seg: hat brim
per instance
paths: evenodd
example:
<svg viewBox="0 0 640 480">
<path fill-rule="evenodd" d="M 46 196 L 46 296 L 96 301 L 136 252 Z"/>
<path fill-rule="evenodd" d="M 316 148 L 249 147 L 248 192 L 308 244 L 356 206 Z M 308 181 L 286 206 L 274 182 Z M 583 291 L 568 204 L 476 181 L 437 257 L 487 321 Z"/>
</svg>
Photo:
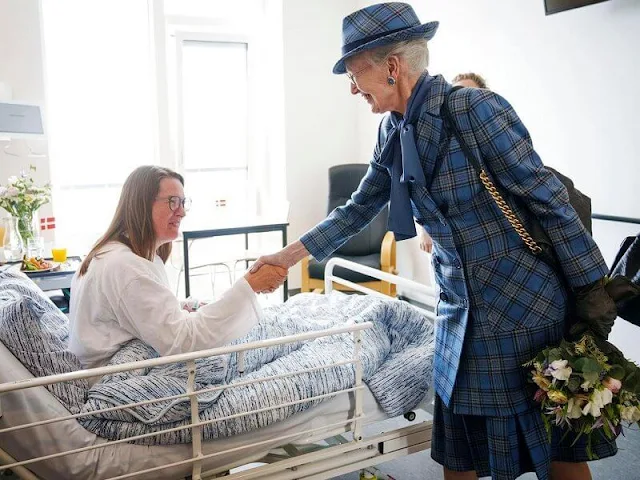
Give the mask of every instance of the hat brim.
<svg viewBox="0 0 640 480">
<path fill-rule="evenodd" d="M 367 50 L 392 43 L 417 39 L 422 38 L 429 40 L 434 37 L 440 22 L 434 21 L 428 23 L 405 29 L 374 40 L 358 47 L 349 52 L 339 59 L 333 68 L 333 74 L 346 74 L 345 60 Z"/>
</svg>

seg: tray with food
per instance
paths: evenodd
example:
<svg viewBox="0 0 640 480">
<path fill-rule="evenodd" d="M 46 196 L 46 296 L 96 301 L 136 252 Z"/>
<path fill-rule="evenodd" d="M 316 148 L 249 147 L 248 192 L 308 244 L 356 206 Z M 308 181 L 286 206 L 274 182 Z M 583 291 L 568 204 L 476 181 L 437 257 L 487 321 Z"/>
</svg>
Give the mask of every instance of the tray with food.
<svg viewBox="0 0 640 480">
<path fill-rule="evenodd" d="M 21 271 L 28 275 L 32 273 L 39 273 L 53 271 L 60 267 L 60 263 L 46 260 L 40 257 L 28 257 L 25 255 L 22 261 L 21 267 Z"/>
</svg>

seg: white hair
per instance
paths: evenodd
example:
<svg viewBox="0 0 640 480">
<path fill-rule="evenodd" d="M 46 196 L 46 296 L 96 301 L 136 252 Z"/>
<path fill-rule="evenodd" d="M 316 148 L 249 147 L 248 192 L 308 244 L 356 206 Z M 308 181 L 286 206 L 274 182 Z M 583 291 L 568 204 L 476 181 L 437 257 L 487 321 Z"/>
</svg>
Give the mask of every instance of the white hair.
<svg viewBox="0 0 640 480">
<path fill-rule="evenodd" d="M 429 52 L 426 38 L 416 40 L 402 41 L 379 47 L 363 52 L 373 64 L 379 65 L 383 63 L 391 56 L 397 56 L 402 58 L 406 61 L 411 74 L 420 74 L 427 68 L 429 59 Z"/>
</svg>

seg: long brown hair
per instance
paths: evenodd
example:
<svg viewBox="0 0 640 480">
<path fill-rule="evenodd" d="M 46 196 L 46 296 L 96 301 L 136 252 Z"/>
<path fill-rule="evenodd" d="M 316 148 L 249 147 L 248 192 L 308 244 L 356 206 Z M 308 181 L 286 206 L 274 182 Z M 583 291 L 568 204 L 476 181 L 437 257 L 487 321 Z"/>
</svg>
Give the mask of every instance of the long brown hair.
<svg viewBox="0 0 640 480">
<path fill-rule="evenodd" d="M 137 167 L 128 177 L 123 186 L 116 211 L 109 227 L 104 235 L 98 240 L 82 263 L 79 270 L 79 277 L 85 274 L 91 262 L 105 245 L 110 242 L 116 241 L 127 245 L 135 254 L 152 262 L 156 254 L 166 263 L 172 248 L 172 242 L 168 242 L 156 249 L 156 236 L 153 225 L 152 214 L 152 207 L 160 188 L 160 182 L 166 178 L 175 178 L 184 186 L 184 180 L 181 175 L 169 169 L 151 165 Z"/>
</svg>

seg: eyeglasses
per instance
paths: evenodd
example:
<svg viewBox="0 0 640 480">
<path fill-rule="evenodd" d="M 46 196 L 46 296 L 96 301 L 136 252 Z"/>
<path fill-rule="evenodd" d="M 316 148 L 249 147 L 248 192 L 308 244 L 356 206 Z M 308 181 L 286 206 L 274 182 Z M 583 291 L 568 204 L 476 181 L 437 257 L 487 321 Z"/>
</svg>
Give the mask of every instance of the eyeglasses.
<svg viewBox="0 0 640 480">
<path fill-rule="evenodd" d="M 347 77 L 348 77 L 352 84 L 353 85 L 357 87 L 356 78 L 359 75 L 363 72 L 372 67 L 371 63 L 360 70 L 354 73 L 346 72 Z"/>
<path fill-rule="evenodd" d="M 166 201 L 168 204 L 171 211 L 175 211 L 182 207 L 185 212 L 189 210 L 191 206 L 192 202 L 191 198 L 188 197 L 182 198 L 178 196 L 170 196 L 165 198 L 156 198 L 156 200 L 161 201 Z"/>
</svg>

